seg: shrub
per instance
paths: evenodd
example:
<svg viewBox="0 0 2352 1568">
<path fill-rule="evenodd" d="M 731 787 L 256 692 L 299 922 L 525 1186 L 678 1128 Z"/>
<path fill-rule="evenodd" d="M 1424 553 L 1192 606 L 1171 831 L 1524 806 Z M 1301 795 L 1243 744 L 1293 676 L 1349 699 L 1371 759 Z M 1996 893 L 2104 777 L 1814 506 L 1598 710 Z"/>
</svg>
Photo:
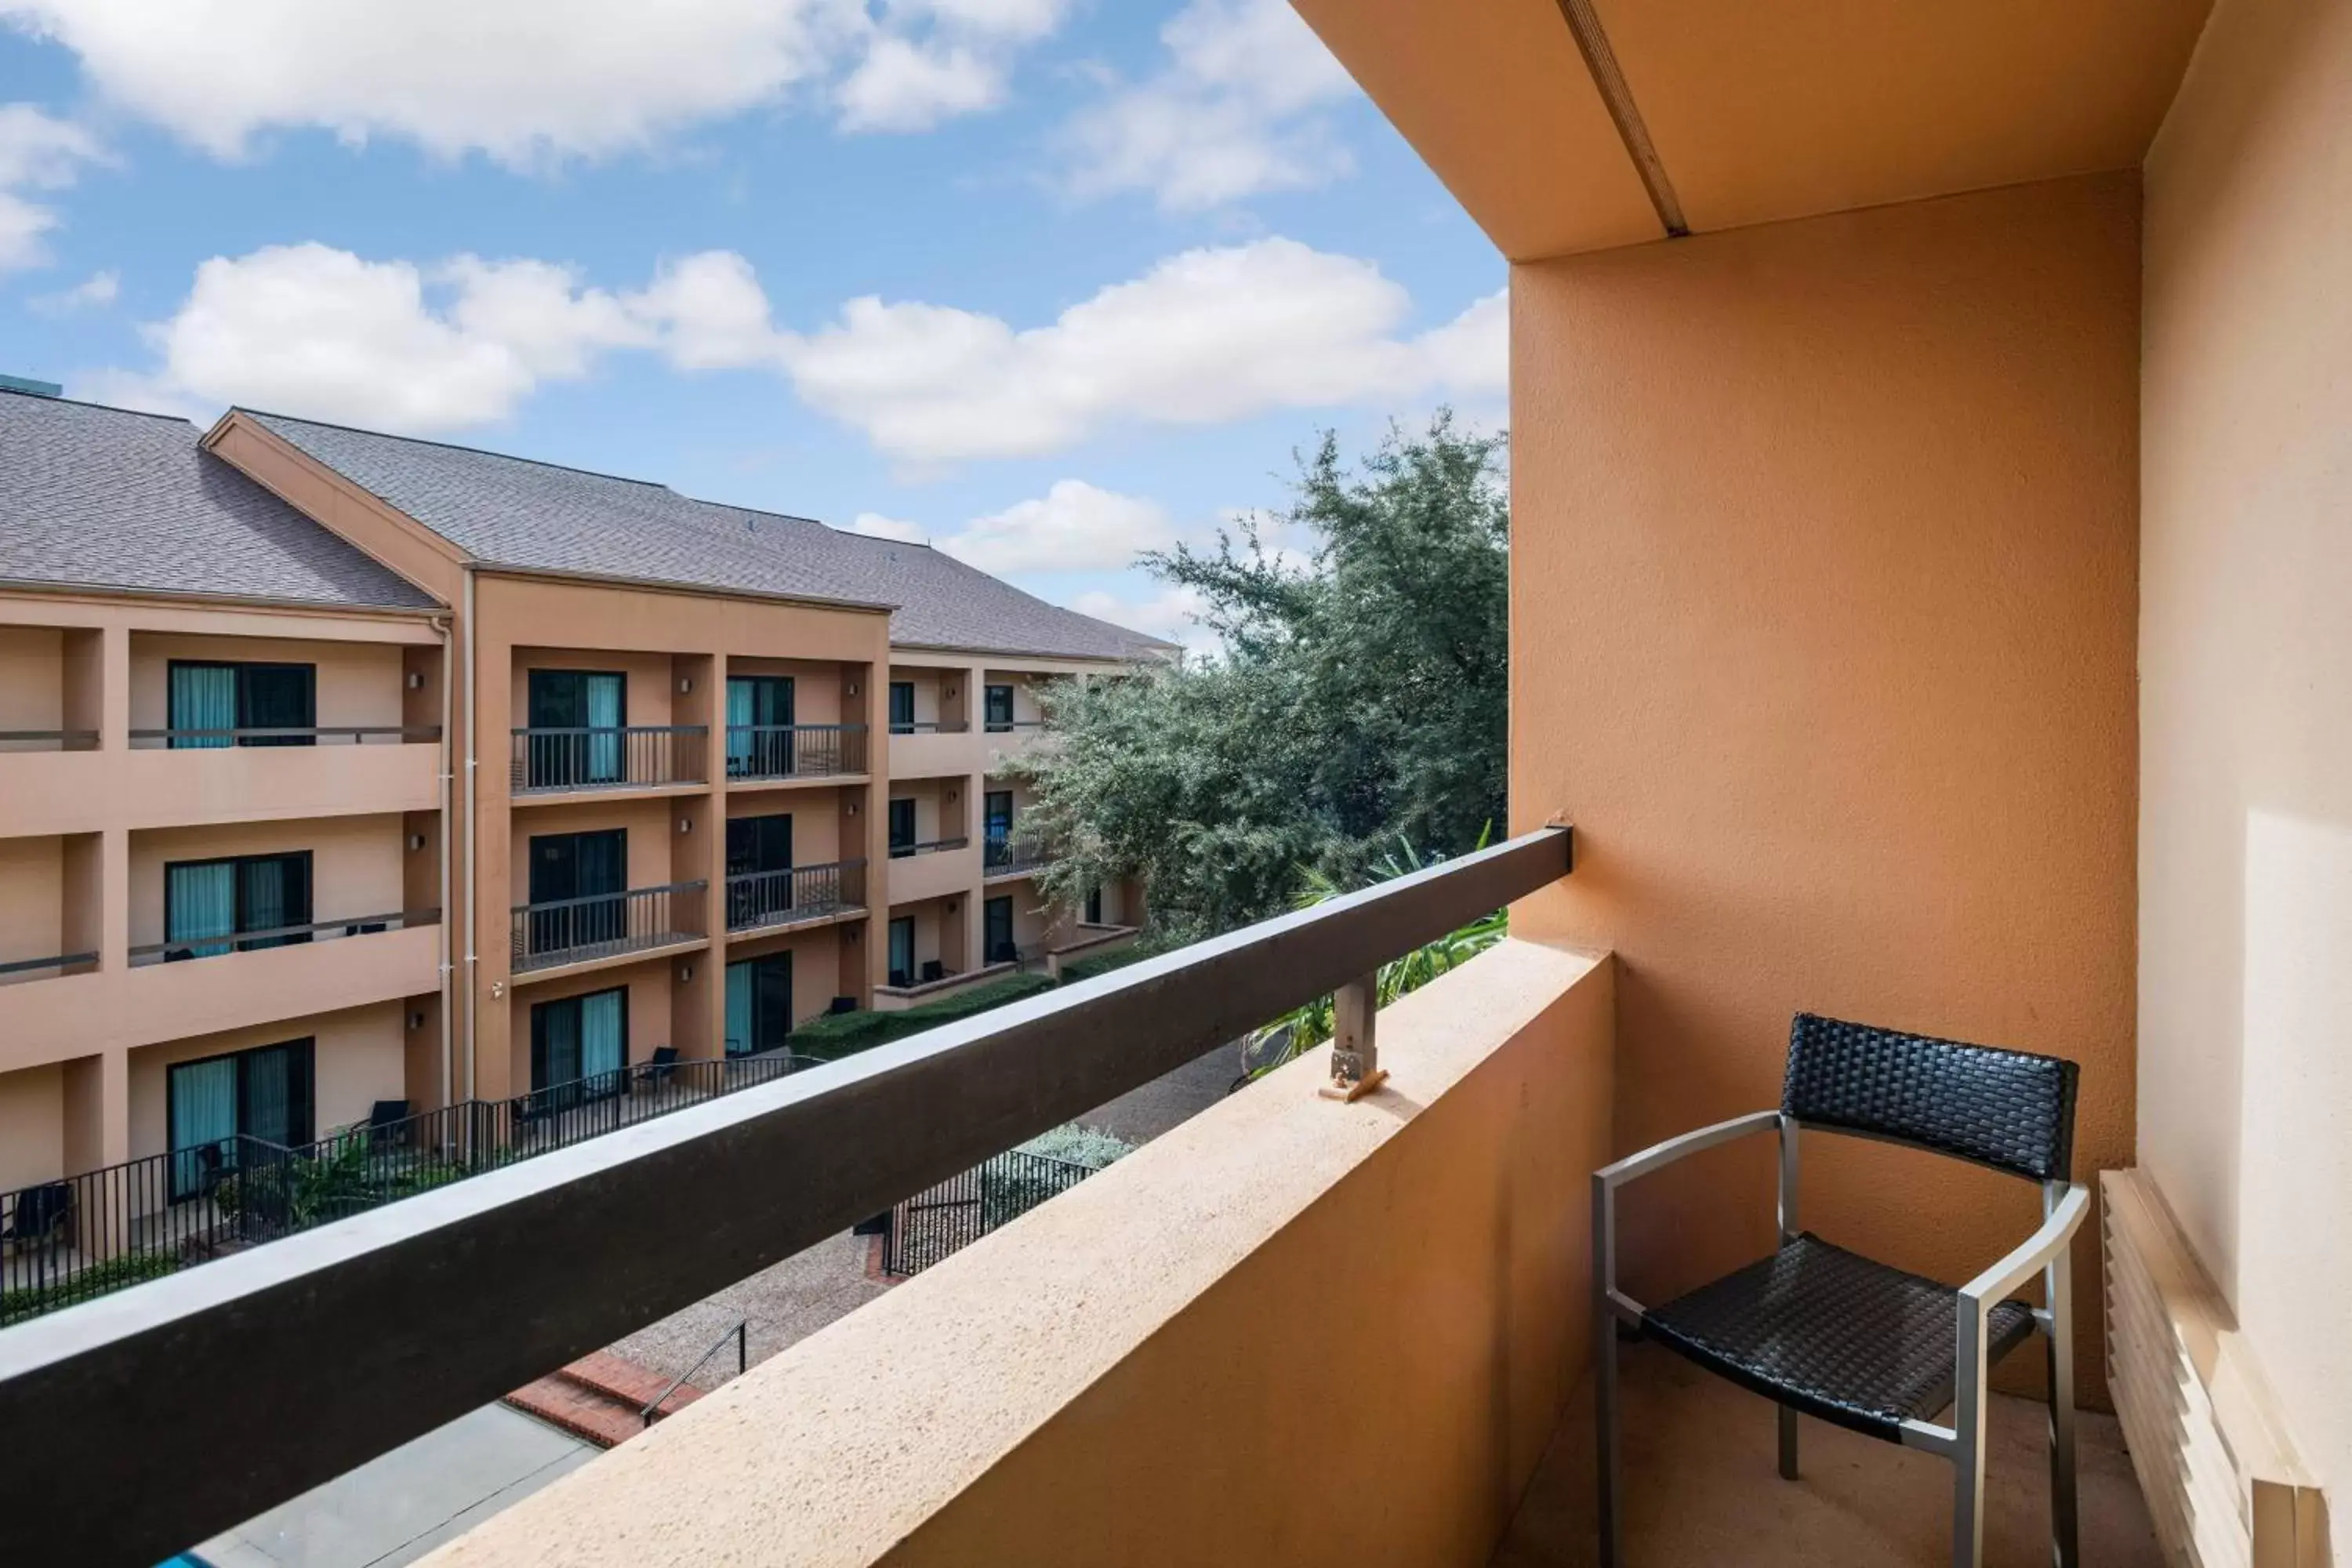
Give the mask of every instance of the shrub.
<svg viewBox="0 0 2352 1568">
<path fill-rule="evenodd" d="M 84 1268 L 56 1282 L 0 1291 L 0 1326 L 33 1318 L 64 1306 L 177 1271 L 184 1264 L 179 1254 L 162 1250 L 121 1256 Z"/>
<path fill-rule="evenodd" d="M 1062 984 L 1074 984 L 1110 973 L 1165 951 L 1164 946 L 1144 940 L 1139 940 L 1121 948 L 1080 958 L 1062 964 Z"/>
<path fill-rule="evenodd" d="M 1018 1146 L 1020 1152 L 1100 1170 L 1133 1151 L 1134 1145 L 1110 1133 L 1068 1122 L 1040 1134 Z"/>
<path fill-rule="evenodd" d="M 793 1051 L 824 1060 L 833 1060 L 1055 988 L 1055 982 L 1041 973 L 1017 973 L 989 983 L 956 995 L 895 1012 L 861 1011 L 824 1015 L 793 1031 L 789 1046 Z"/>
</svg>

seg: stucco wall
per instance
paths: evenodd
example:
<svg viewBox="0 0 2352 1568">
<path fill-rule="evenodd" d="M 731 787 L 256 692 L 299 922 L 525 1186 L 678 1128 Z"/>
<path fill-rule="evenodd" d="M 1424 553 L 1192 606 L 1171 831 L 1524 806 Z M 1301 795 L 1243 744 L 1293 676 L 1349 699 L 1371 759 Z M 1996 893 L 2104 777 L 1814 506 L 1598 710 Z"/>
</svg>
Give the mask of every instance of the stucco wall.
<svg viewBox="0 0 2352 1568">
<path fill-rule="evenodd" d="M 0 626 L 0 730 L 45 731 L 64 728 L 64 633 L 56 627 Z M 10 749 L 13 743 L 0 742 L 0 750 Z"/>
<path fill-rule="evenodd" d="M 1486 1563 L 1586 1361 L 1589 1172 L 1605 1150 L 1611 1042 L 1609 963 L 1512 942 L 1396 1005 L 1381 1017 L 1391 1090 L 1351 1107 L 1317 1098 L 1319 1059 L 1272 1075 L 488 1522 L 428 1559 L 437 1568 L 494 1564 L 849 1564 L 1323 1568 L 1475 1568 Z"/>
<path fill-rule="evenodd" d="M 0 963 L 57 956 L 64 951 L 66 925 L 66 839 L 57 836 L 0 838 Z M 5 990 L 0 988 L 0 1009 L 5 1008 Z"/>
<path fill-rule="evenodd" d="M 310 850 L 312 858 L 311 917 L 321 921 L 403 910 L 405 851 L 403 816 L 386 815 L 145 831 L 131 835 L 129 895 L 130 942 L 135 946 L 164 941 L 167 863 Z"/>
<path fill-rule="evenodd" d="M 169 723 L 169 664 L 175 659 L 308 664 L 315 667 L 315 722 L 321 727 L 361 726 L 399 727 L 404 721 L 403 647 L 398 645 L 133 632 L 130 646 L 130 723 L 133 729 L 162 729 Z"/>
<path fill-rule="evenodd" d="M 2352 5 L 2223 0 L 2147 164 L 2143 493 L 2139 1153 L 2226 1295 L 2284 1407 L 2292 1435 L 2325 1488 L 2352 1485 L 2352 1341 L 2346 1332 L 2352 1244 L 2342 1205 L 2352 1189 Z"/>
<path fill-rule="evenodd" d="M 52 1064 L 0 1075 L 0 1190 L 13 1192 L 35 1184 L 56 1179 L 67 1172 L 64 1130 L 64 1065 Z"/>
<path fill-rule="evenodd" d="M 1522 906 L 1514 931 L 1613 948 L 1621 957 L 1616 1145 L 1622 1150 L 1777 1100 L 1790 1018 L 1799 1009 L 2067 1056 L 2084 1066 L 2075 1173 L 2127 1163 L 2132 1155 L 2138 192 L 2129 174 L 2062 181 L 1517 267 L 1513 273 L 1512 825 L 1522 832 L 1559 814 L 1578 825 L 1577 874 Z M 1883 1145 L 1808 1139 L 1805 1223 L 1829 1237 L 1945 1279 L 1964 1279 L 2039 1223 L 2030 1185 Z M 1758 1145 L 1656 1179 L 1627 1206 L 1626 1252 L 1634 1293 L 1655 1299 L 1769 1247 L 1769 1151 Z M 2077 1291 L 2085 1393 L 2102 1363 L 2098 1292 Z M 2095 1225 L 2076 1256 L 2081 1279 L 2095 1278 Z"/>
<path fill-rule="evenodd" d="M 366 1119 L 375 1100 L 404 1097 L 404 1014 L 400 1003 L 389 1003 L 178 1040 L 131 1052 L 129 1071 L 131 1152 L 133 1158 L 163 1152 L 168 1148 L 167 1068 L 173 1064 L 306 1037 L 312 1038 L 316 1134 Z"/>
</svg>

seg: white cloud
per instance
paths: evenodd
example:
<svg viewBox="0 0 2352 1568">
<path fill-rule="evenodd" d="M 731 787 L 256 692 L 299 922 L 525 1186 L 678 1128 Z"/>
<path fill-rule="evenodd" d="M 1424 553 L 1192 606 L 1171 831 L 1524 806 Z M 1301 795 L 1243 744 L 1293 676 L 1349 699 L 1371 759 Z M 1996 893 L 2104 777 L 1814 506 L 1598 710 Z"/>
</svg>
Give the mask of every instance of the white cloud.
<svg viewBox="0 0 2352 1568">
<path fill-rule="evenodd" d="M 1353 163 L 1324 111 L 1356 90 L 1345 71 L 1285 0 L 1193 0 L 1160 31 L 1170 58 L 1158 73 L 1139 83 L 1118 87 L 1105 100 L 1076 116 L 1065 132 L 1072 189 L 1081 195 L 1146 190 L 1171 211 L 1213 207 L 1267 191 L 1312 187 L 1349 173 Z"/>
<path fill-rule="evenodd" d="M 102 310 L 113 304 L 120 295 L 120 274 L 112 270 L 103 270 L 94 274 L 73 287 L 52 293 L 36 296 L 27 300 L 28 308 L 44 316 L 63 317 L 86 310 Z"/>
<path fill-rule="evenodd" d="M 26 101 L 0 104 L 0 273 L 37 266 L 48 259 L 43 237 L 58 223 L 54 210 L 23 195 L 25 190 L 54 190 L 71 184 L 84 165 L 105 161 L 105 153 L 94 137 L 77 124 L 57 119 Z"/>
<path fill-rule="evenodd" d="M 1177 643 L 1196 653 L 1212 653 L 1221 646 L 1221 639 L 1196 619 L 1205 611 L 1205 600 L 1196 588 L 1169 585 L 1142 599 L 1129 599 L 1105 591 L 1090 591 L 1076 596 L 1067 606 L 1078 612 L 1139 632 Z"/>
<path fill-rule="evenodd" d="M 1497 302 L 1482 300 L 1454 322 L 1415 338 L 1397 334 L 1412 306 L 1406 291 L 1369 263 L 1275 237 L 1242 247 L 1186 251 L 1067 309 L 1051 324 L 1018 331 L 999 318 L 931 304 L 855 299 L 827 328 L 782 340 L 779 353 L 803 401 L 861 429 L 884 452 L 917 462 L 1051 454 L 1119 421 L 1209 425 L 1276 409 L 1381 403 L 1421 395 L 1475 395 L 1501 389 L 1506 374 Z"/>
<path fill-rule="evenodd" d="M 846 131 L 911 132 L 928 130 L 944 119 L 992 108 L 1001 101 L 1006 87 L 1003 65 L 962 47 L 926 47 L 898 37 L 877 40 L 839 89 L 840 125 Z"/>
<path fill-rule="evenodd" d="M 257 133 L 274 128 L 320 128 L 353 143 L 379 136 L 406 138 L 444 157 L 477 151 L 513 167 L 641 148 L 685 127 L 767 105 L 823 99 L 842 76 L 909 42 L 974 51 L 1000 79 L 1013 48 L 1048 34 L 1067 10 L 1064 0 L 893 0 L 877 12 L 864 0 L 0 0 L 0 19 L 71 48 L 105 97 L 222 157 L 240 156 Z M 932 98 L 926 122 L 993 104 L 959 81 Z M 901 79 L 894 101 L 901 125 L 917 119 L 918 88 Z"/>
<path fill-rule="evenodd" d="M 108 395 L 186 409 L 239 402 L 405 432 L 449 431 L 503 419 L 541 382 L 583 378 L 614 351 L 656 352 L 682 372 L 762 368 L 787 377 L 804 404 L 861 431 L 881 452 L 916 464 L 1053 453 L 1122 423 L 1213 424 L 1277 410 L 1491 396 L 1504 389 L 1507 345 L 1500 294 L 1417 336 L 1401 330 L 1412 309 L 1406 291 L 1367 262 L 1273 238 L 1241 247 L 1186 251 L 1024 331 L 992 316 L 921 302 L 849 301 L 833 323 L 807 335 L 779 329 L 751 264 L 730 251 L 669 259 L 635 292 L 589 287 L 570 268 L 537 259 L 372 260 L 312 242 L 205 261 L 178 311 L 146 330 L 160 362 L 149 372 L 97 377 Z"/>
<path fill-rule="evenodd" d="M 938 547 L 970 564 L 993 574 L 1044 571 L 1119 570 L 1131 565 L 1139 552 L 1169 548 L 1177 538 L 1163 510 L 1150 501 L 1101 489 L 1076 479 L 1055 481 L 1045 497 L 1024 500 L 1003 511 L 975 520 L 960 533 L 940 539 Z"/>
<path fill-rule="evenodd" d="M 919 524 L 868 511 L 858 513 L 850 526 L 849 531 L 866 536 L 919 544 L 928 543 L 928 532 Z"/>
</svg>

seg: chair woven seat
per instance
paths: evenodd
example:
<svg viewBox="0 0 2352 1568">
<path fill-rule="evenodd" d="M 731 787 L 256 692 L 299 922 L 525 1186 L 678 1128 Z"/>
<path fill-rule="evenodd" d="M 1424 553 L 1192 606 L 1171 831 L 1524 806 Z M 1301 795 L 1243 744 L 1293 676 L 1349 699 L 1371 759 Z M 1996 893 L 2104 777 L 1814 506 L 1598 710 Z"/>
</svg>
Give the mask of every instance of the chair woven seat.
<svg viewBox="0 0 2352 1568">
<path fill-rule="evenodd" d="M 1775 1401 L 1866 1435 L 1899 1442 L 1904 1420 L 1932 1418 L 1953 1399 L 1957 1289 L 1834 1247 L 1807 1233 L 1787 1243 L 1776 1253 L 1643 1313 L 1643 1332 L 1699 1364 Z M 1988 1365 L 2025 1340 L 2034 1328 L 2031 1307 L 2010 1300 L 1994 1305 L 1988 1317 Z"/>
</svg>

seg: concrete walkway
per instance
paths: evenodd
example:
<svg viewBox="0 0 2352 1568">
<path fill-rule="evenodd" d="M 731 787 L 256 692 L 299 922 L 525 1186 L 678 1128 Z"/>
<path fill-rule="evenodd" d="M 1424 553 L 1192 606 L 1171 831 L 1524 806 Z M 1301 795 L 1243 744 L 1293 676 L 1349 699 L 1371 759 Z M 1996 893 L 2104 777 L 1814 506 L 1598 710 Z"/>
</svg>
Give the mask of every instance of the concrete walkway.
<svg viewBox="0 0 2352 1568">
<path fill-rule="evenodd" d="M 216 1568 L 397 1568 L 564 1474 L 601 1450 L 500 1405 L 490 1405 L 437 1429 L 197 1547 L 198 1554 Z"/>
</svg>

